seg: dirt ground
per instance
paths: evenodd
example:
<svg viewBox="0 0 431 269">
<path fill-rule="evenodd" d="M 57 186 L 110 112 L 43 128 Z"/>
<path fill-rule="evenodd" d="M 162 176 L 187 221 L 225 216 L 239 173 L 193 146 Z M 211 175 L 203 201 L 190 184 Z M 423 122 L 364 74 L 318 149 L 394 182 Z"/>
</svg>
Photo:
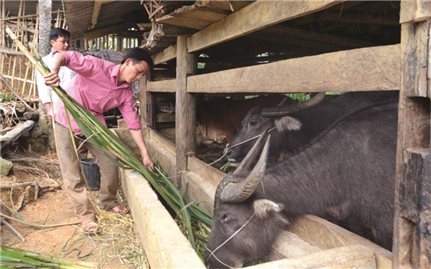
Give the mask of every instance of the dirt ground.
<svg viewBox="0 0 431 269">
<path fill-rule="evenodd" d="M 1 244 L 12 247 L 73 260 L 92 262 L 96 263 L 98 268 L 149 268 L 141 245 L 138 238 L 133 229 L 133 221 L 130 215 L 123 217 L 116 214 L 104 212 L 99 222 L 100 233 L 95 236 L 84 235 L 77 224 L 48 228 L 39 229 L 10 219 L 4 219 L 24 237 L 23 242 L 4 225 L 1 225 Z M 78 221 L 66 192 L 61 187 L 62 183 L 61 176 L 54 154 L 50 153 L 44 156 L 39 156 L 33 153 L 23 154 L 8 154 L 6 159 L 18 159 L 14 163 L 14 173 L 6 177 L 2 177 L 0 182 L 1 190 L 2 215 L 7 213 L 8 209 L 22 207 L 18 212 L 19 216 L 27 223 L 45 225 L 74 223 Z M 18 186 L 13 188 L 7 187 L 12 185 Z M 20 183 L 26 185 L 20 187 Z M 38 197 L 34 198 L 36 192 Z"/>
</svg>

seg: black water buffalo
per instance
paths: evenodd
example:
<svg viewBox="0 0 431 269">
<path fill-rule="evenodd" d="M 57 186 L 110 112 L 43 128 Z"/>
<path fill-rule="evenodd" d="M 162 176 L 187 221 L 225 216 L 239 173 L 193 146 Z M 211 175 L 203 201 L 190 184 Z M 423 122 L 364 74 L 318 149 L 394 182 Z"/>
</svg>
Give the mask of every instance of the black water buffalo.
<svg viewBox="0 0 431 269">
<path fill-rule="evenodd" d="M 270 140 L 261 136 L 234 172 L 225 176 L 218 186 L 215 197 L 213 225 L 205 255 L 206 262 L 210 268 L 240 267 L 253 260 L 257 260 L 267 255 L 280 232 L 287 227 L 290 218 L 303 214 L 313 214 L 330 220 L 343 227 L 367 238 L 386 248 L 391 249 L 392 237 L 395 164 L 397 128 L 397 100 L 392 103 L 370 106 L 365 109 L 349 115 L 315 138 L 313 142 L 299 152 L 266 169 Z"/>
<path fill-rule="evenodd" d="M 285 154 L 294 153 L 298 151 L 312 141 L 317 136 L 353 113 L 374 105 L 395 101 L 398 97 L 398 92 L 351 92 L 340 95 L 327 95 L 321 102 L 315 101 L 311 104 L 305 104 L 301 107 L 293 108 L 291 103 L 284 106 L 275 107 L 256 107 L 249 111 L 243 120 L 241 129 L 234 137 L 227 157 L 231 163 L 239 163 L 255 142 L 249 139 L 260 134 L 269 128 L 280 125 L 272 131 L 272 141 L 269 156 L 270 160 L 282 160 Z M 302 126 L 291 126 L 293 130 L 297 129 L 299 131 L 291 132 L 280 126 L 284 124 L 286 115 L 296 118 L 302 123 Z M 248 140 L 250 142 L 241 143 Z M 291 110 L 299 110 L 294 112 Z"/>
</svg>

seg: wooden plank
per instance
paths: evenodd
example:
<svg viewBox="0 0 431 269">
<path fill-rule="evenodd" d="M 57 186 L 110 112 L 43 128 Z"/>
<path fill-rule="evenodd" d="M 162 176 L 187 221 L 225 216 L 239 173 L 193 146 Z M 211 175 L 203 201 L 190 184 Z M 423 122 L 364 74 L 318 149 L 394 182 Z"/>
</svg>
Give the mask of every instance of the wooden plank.
<svg viewBox="0 0 431 269">
<path fill-rule="evenodd" d="M 431 1 L 427 0 L 417 0 L 413 1 L 409 0 L 411 1 L 401 1 L 400 19 L 400 23 L 417 22 L 425 21 L 426 20 L 430 18 L 431 18 Z"/>
<path fill-rule="evenodd" d="M 358 245 L 351 245 L 349 246 L 341 247 L 313 253 L 299 257 L 291 258 L 245 267 L 247 269 L 268 269 L 291 268 L 299 269 L 304 268 L 323 268 L 366 269 L 376 268 L 376 260 L 372 251 L 364 246 Z"/>
<path fill-rule="evenodd" d="M 270 92 L 294 92 L 349 91 L 382 91 L 399 89 L 400 67 L 400 46 L 396 45 L 384 46 L 350 50 L 292 59 L 266 64 L 228 70 L 189 77 L 187 83 L 187 91 L 191 93 L 203 92 L 207 93 Z"/>
<path fill-rule="evenodd" d="M 152 92 L 167 92 L 174 93 L 176 90 L 176 79 L 168 79 L 170 80 L 156 81 L 150 81 L 148 82 L 147 91 Z"/>
<path fill-rule="evenodd" d="M 190 268 L 205 269 L 205 266 L 192 247 L 190 243 L 184 236 L 174 220 L 159 200 L 156 194 L 143 176 L 131 170 L 120 169 L 122 188 L 130 207 L 132 216 L 135 221 L 135 227 L 141 240 L 151 268 Z"/>
<path fill-rule="evenodd" d="M 187 53 L 187 44 L 185 36 L 179 36 L 177 39 L 177 49 L 176 100 L 175 124 L 176 132 L 176 159 L 177 179 L 177 186 L 181 188 L 183 179 L 182 173 L 187 169 L 187 156 L 195 152 L 196 144 L 196 132 L 195 128 L 196 124 L 196 105 L 194 97 L 191 94 L 187 93 L 187 77 L 195 72 L 195 60 L 194 55 Z"/>
<path fill-rule="evenodd" d="M 399 217 L 409 221 L 412 225 L 409 229 L 410 239 L 409 247 L 412 251 L 409 259 L 414 268 L 431 268 L 431 235 L 429 229 L 431 226 L 431 171 L 431 152 L 429 148 L 425 149 L 408 149 L 405 154 L 406 158 L 402 178 L 398 185 L 399 189 L 398 207 Z"/>
<path fill-rule="evenodd" d="M 172 25 L 186 27 L 194 29 L 201 29 L 207 26 L 212 23 L 220 20 L 227 16 L 227 12 L 222 11 L 218 12 L 203 7 L 199 7 L 194 4 L 189 6 L 184 6 L 167 15 L 157 18 L 155 22 L 159 23 Z"/>
<path fill-rule="evenodd" d="M 19 51 L 13 50 L 14 49 L 4 48 L 0 48 L 0 53 L 10 55 L 15 55 L 24 56 L 25 54 Z"/>
<path fill-rule="evenodd" d="M 330 222 L 316 216 L 310 215 L 305 215 L 296 218 L 289 228 L 289 231 L 294 233 L 307 242 L 322 249 L 328 249 L 351 245 L 361 245 L 365 246 L 374 252 L 379 257 L 377 261 L 378 267 L 383 268 L 390 268 L 392 257 L 391 252 L 362 237 L 347 230 Z"/>
<path fill-rule="evenodd" d="M 145 126 L 153 128 L 156 128 L 154 113 L 155 115 L 155 108 L 154 99 L 152 95 L 148 90 L 147 88 L 148 82 L 148 76 L 145 76 L 140 80 L 139 85 L 139 93 L 141 121 Z"/>
<path fill-rule="evenodd" d="M 406 95 L 410 97 L 431 97 L 429 90 L 430 77 L 428 77 L 429 65 L 428 67 L 429 55 L 429 51 L 431 47 L 428 34 L 431 30 L 431 19 L 422 23 L 415 24 L 410 35 L 405 37 L 409 40 L 406 44 L 406 50 L 410 51 L 410 53 L 405 55 L 407 64 L 409 71 L 409 76 L 405 78 L 408 79 L 411 86 L 406 88 Z"/>
<path fill-rule="evenodd" d="M 153 56 L 153 59 L 155 64 L 159 64 L 176 58 L 176 49 L 177 51 L 176 45 L 171 45 L 162 51 Z"/>
<path fill-rule="evenodd" d="M 417 23 L 406 23 L 402 25 L 401 38 L 401 64 L 402 68 L 400 90 L 398 129 L 396 176 L 395 206 L 394 241 L 393 247 L 394 261 L 394 268 L 407 267 L 418 268 L 418 263 L 420 258 L 416 247 L 418 243 L 413 240 L 416 226 L 403 208 L 409 206 L 400 203 L 407 203 L 408 200 L 402 199 L 401 190 L 410 192 L 402 195 L 414 195 L 413 189 L 403 187 L 405 180 L 420 182 L 420 175 L 416 174 L 410 179 L 406 179 L 406 170 L 412 168 L 407 166 L 408 155 L 407 148 L 425 148 L 429 146 L 430 136 L 430 102 L 428 98 L 412 98 L 408 97 L 408 93 L 415 93 L 418 86 L 416 82 L 417 74 L 418 70 L 415 63 L 418 59 L 417 43 L 413 41 L 420 38 L 421 35 L 428 35 L 424 27 L 420 27 Z"/>
<path fill-rule="evenodd" d="M 194 2 L 199 6 L 204 6 L 208 8 L 215 9 L 220 9 L 235 12 L 233 11 L 237 11 L 247 5 L 251 3 L 253 1 L 238 1 L 210 0 L 198 0 Z"/>
<path fill-rule="evenodd" d="M 269 26 L 316 12 L 338 4 L 344 1 L 326 0 L 317 0 L 315 1 L 257 1 L 228 16 L 223 20 L 214 23 L 200 31 L 190 36 L 187 40 L 188 52 L 194 52 L 224 42 L 243 36 L 249 33 L 254 32 Z"/>
<path fill-rule="evenodd" d="M 92 9 L 91 24 L 90 29 L 93 29 L 96 25 L 97 24 L 99 15 L 103 4 L 107 4 L 108 3 L 113 2 L 115 1 L 101 0 L 95 0 L 94 2 L 93 11 Z"/>
</svg>

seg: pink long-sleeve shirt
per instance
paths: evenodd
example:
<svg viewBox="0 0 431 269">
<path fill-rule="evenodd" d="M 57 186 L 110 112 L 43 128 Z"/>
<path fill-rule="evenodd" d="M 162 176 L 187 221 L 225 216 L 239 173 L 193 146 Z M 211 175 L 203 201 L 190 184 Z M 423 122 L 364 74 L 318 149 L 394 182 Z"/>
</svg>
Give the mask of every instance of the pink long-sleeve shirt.
<svg viewBox="0 0 431 269">
<path fill-rule="evenodd" d="M 68 51 L 66 52 L 57 52 L 63 54 L 65 58 L 65 66 L 76 72 L 75 82 L 69 91 L 69 95 L 77 101 L 93 114 L 99 121 L 106 125 L 103 113 L 111 109 L 118 107 L 129 129 L 138 130 L 142 127 L 137 114 L 131 88 L 128 83 L 117 84 L 120 68 L 120 66 L 104 60 L 91 56 L 86 56 L 74 51 Z M 60 124 L 66 127 L 69 126 L 66 116 L 64 105 L 61 101 L 55 105 L 55 120 Z M 74 119 L 70 117 L 74 133 L 80 134 L 81 132 Z"/>
</svg>

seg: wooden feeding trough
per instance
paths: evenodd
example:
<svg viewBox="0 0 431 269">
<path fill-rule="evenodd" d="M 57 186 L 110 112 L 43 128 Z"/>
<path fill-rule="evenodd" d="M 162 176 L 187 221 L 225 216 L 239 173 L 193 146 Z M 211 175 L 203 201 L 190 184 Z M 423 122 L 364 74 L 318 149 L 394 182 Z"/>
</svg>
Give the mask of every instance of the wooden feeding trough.
<svg viewBox="0 0 431 269">
<path fill-rule="evenodd" d="M 289 230 L 280 235 L 270 255 L 260 264 L 247 267 L 248 268 L 317 267 L 368 268 L 392 268 L 392 256 L 389 251 L 363 238 L 325 220 L 311 215 L 305 215 L 295 220 Z M 154 268 L 205 268 L 204 264 L 180 230 L 171 216 L 160 202 L 148 183 L 142 176 L 132 171 L 121 169 L 121 175 L 123 190 L 132 212 L 136 227 L 143 244 L 150 265 Z M 194 157 L 189 157 L 188 162 L 192 172 L 185 173 L 188 199 L 199 203 L 205 208 L 211 211 L 215 191 L 218 181 L 225 175 L 218 170 L 207 166 L 201 161 Z M 175 148 L 172 143 L 155 132 L 151 131 L 145 135 L 147 146 L 154 158 L 158 160 L 168 175 L 175 175 Z M 116 134 L 133 149 L 138 150 L 127 129 L 115 129 Z"/>
</svg>

